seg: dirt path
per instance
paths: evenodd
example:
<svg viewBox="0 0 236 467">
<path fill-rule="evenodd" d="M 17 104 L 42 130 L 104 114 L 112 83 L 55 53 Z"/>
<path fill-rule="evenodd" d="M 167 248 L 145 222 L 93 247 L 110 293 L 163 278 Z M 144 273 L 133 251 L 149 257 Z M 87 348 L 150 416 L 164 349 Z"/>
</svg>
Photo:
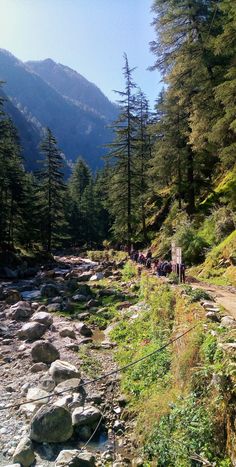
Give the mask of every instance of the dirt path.
<svg viewBox="0 0 236 467">
<path fill-rule="evenodd" d="M 225 308 L 226 311 L 235 319 L 236 319 L 236 290 L 234 287 L 230 287 L 230 291 L 227 287 L 213 285 L 200 281 L 198 282 L 187 282 L 194 288 L 200 288 L 210 293 L 216 302 L 217 303 Z"/>
</svg>

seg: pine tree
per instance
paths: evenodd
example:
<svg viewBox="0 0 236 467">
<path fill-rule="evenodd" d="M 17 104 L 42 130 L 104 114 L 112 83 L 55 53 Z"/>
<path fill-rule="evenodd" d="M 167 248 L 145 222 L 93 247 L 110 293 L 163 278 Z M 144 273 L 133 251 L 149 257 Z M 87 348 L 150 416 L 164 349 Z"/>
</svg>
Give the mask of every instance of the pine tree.
<svg viewBox="0 0 236 467">
<path fill-rule="evenodd" d="M 209 136 L 212 124 L 212 119 L 216 118 L 219 110 L 215 104 L 214 97 L 214 87 L 217 82 L 219 70 L 219 65 L 215 59 L 212 49 L 209 45 L 209 35 L 214 36 L 217 32 L 218 24 L 211 21 L 216 12 L 211 1 L 201 0 L 155 0 L 153 10 L 156 15 L 154 23 L 158 39 L 151 44 L 152 50 L 157 57 L 154 67 L 158 67 L 162 71 L 165 80 L 168 84 L 168 92 L 170 100 L 174 100 L 177 118 L 181 126 L 181 134 L 176 146 L 177 151 L 184 149 L 185 167 L 186 167 L 184 184 L 185 198 L 187 202 L 187 212 L 191 215 L 195 210 L 195 201 L 196 195 L 202 185 L 209 184 L 210 172 L 205 170 L 206 163 L 211 155 L 211 171 L 217 161 L 212 146 L 209 141 Z M 177 159 L 180 161 L 180 155 Z"/>
<path fill-rule="evenodd" d="M 39 185 L 39 193 L 38 191 L 40 208 L 41 232 L 42 242 L 48 252 L 51 252 L 52 246 L 57 245 L 63 235 L 65 226 L 64 215 L 64 199 L 63 195 L 65 191 L 64 178 L 62 169 L 64 164 L 62 156 L 57 146 L 57 142 L 50 129 L 47 129 L 45 138 L 40 146 L 45 158 L 43 162 L 43 169 L 38 173 Z"/>
<path fill-rule="evenodd" d="M 236 43 L 236 8 L 235 3 L 230 0 L 222 0 L 219 4 L 219 8 L 221 12 L 221 24 L 222 28 L 221 32 L 214 40 L 213 45 L 215 53 L 225 66 L 225 70 L 222 82 L 216 86 L 215 91 L 216 102 L 221 105 L 221 111 L 212 129 L 211 140 L 218 145 L 221 159 L 225 167 L 231 168 L 235 164 L 236 142 L 236 111 L 235 107 L 236 85 L 236 69 L 235 65 Z"/>
<path fill-rule="evenodd" d="M 151 155 L 151 139 L 149 129 L 150 122 L 148 101 L 143 92 L 140 89 L 136 97 L 136 113 L 135 113 L 137 122 L 136 139 L 135 169 L 136 171 L 136 191 L 137 193 L 136 204 L 137 222 L 141 223 L 142 240 L 147 243 L 147 236 L 146 219 L 147 215 L 146 210 L 146 204 L 148 197 L 149 178 L 148 171 Z"/>
<path fill-rule="evenodd" d="M 83 216 L 82 209 L 82 201 L 84 192 L 90 184 L 92 177 L 91 171 L 87 164 L 82 158 L 78 158 L 74 166 L 72 174 L 68 184 L 68 188 L 69 204 L 68 208 L 67 219 L 69 223 L 70 229 L 70 235 L 74 246 L 79 245 L 77 244 L 83 245 L 86 241 L 86 223 L 91 221 Z"/>
<path fill-rule="evenodd" d="M 110 190 L 110 210 L 111 214 L 114 218 L 113 230 L 115 237 L 122 241 L 127 243 L 128 251 L 132 250 L 131 249 L 132 236 L 134 231 L 134 222 L 135 182 L 135 168 L 134 164 L 135 136 L 136 127 L 135 110 L 135 99 L 133 94 L 133 90 L 136 86 L 132 79 L 132 73 L 134 69 L 130 68 L 126 54 L 124 56 L 125 63 L 123 68 L 123 72 L 125 80 L 125 91 L 116 91 L 120 97 L 119 103 L 121 110 L 120 114 L 117 120 L 113 125 L 113 129 L 115 133 L 115 140 L 110 146 L 110 152 L 109 157 L 113 164 L 113 168 L 111 172 L 111 179 L 109 180 Z"/>
</svg>

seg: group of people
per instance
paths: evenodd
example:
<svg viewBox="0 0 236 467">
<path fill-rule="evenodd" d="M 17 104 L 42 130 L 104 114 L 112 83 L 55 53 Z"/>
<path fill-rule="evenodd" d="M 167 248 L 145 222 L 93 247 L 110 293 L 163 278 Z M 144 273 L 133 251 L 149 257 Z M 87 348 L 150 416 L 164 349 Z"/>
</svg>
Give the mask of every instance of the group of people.
<svg viewBox="0 0 236 467">
<path fill-rule="evenodd" d="M 161 259 L 153 258 L 151 250 L 148 250 L 146 254 L 137 250 L 132 250 L 130 257 L 132 260 L 139 264 L 147 267 L 147 269 L 151 269 L 158 277 L 164 277 L 168 276 L 171 272 L 175 272 L 180 278 L 180 282 L 185 282 L 185 266 L 183 263 L 179 266 L 180 265 L 172 265 L 171 261 Z M 180 271 L 179 269 L 180 266 Z"/>
<path fill-rule="evenodd" d="M 134 250 L 132 252 L 131 250 L 130 258 L 137 263 L 145 266 L 149 269 L 151 270 L 153 261 L 152 260 L 152 253 L 149 249 L 146 254 L 146 255 L 142 252 L 141 252 Z"/>
</svg>

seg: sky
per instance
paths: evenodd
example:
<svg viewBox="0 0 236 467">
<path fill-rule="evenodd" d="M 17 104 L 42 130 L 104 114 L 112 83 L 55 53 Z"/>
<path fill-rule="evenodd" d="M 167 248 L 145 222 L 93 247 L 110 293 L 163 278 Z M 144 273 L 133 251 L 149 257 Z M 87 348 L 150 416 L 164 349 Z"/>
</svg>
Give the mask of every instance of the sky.
<svg viewBox="0 0 236 467">
<path fill-rule="evenodd" d="M 151 25 L 153 17 L 151 10 L 152 0 L 0 0 L 0 47 L 8 50 L 20 60 L 42 60 L 46 58 L 50 58 L 74 69 L 99 87 L 110 100 L 115 101 L 117 97 L 113 90 L 123 90 L 124 84 L 122 69 L 124 63 L 123 54 L 127 53 L 130 67 L 137 67 L 133 74 L 133 79 L 150 100 L 151 108 L 161 89 L 160 76 L 157 71 L 151 72 L 146 69 L 153 64 L 155 58 L 149 50 L 149 42 L 155 39 L 154 29 Z"/>
</svg>

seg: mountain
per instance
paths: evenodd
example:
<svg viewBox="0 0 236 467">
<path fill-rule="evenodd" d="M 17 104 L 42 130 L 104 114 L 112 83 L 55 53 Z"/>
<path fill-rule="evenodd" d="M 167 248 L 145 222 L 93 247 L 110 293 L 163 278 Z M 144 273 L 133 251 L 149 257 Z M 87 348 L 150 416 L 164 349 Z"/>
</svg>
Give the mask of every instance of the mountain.
<svg viewBox="0 0 236 467">
<path fill-rule="evenodd" d="M 77 73 L 61 65 L 57 65 L 51 60 L 46 60 L 42 62 L 33 62 L 38 70 L 39 76 L 33 68 L 32 62 L 25 64 L 7 51 L 0 49 L 0 80 L 5 81 L 4 90 L 17 112 L 12 108 L 10 113 L 16 126 L 19 119 L 19 112 L 24 116 L 24 122 L 28 123 L 27 131 L 36 133 L 32 140 L 37 140 L 36 134 L 40 135 L 45 127 L 49 127 L 57 139 L 60 148 L 68 160 L 74 162 L 78 156 L 82 156 L 94 170 L 102 165 L 101 157 L 107 152 L 104 147 L 112 138 L 112 132 L 108 127 L 109 123 L 117 116 L 117 107 L 110 102 L 94 84 L 90 83 Z M 24 146 L 24 154 L 28 168 L 32 168 L 32 161 L 37 160 L 37 155 L 28 155 L 24 144 L 25 138 L 24 130 L 22 138 L 22 125 L 19 129 L 20 137 Z M 75 77 L 76 84 L 71 91 L 71 78 L 68 77 L 68 86 L 66 90 L 66 76 L 71 74 Z M 79 82 L 83 82 L 81 93 L 81 102 L 79 98 Z M 88 102 L 86 103 L 85 90 L 87 86 Z"/>
<path fill-rule="evenodd" d="M 18 131 L 20 138 L 20 142 L 23 149 L 23 154 L 25 165 L 28 170 L 36 170 L 38 167 L 38 161 L 43 157 L 40 153 L 39 147 L 42 136 L 39 129 L 31 122 L 26 119 L 24 115 L 8 98 L 0 87 L 0 95 L 4 100 L 4 110 L 11 118 L 14 124 Z"/>
<path fill-rule="evenodd" d="M 45 81 L 51 85 L 60 94 L 79 106 L 92 111 L 96 113 L 105 119 L 112 120 L 117 117 L 117 107 L 112 103 L 109 100 L 96 85 L 90 82 L 77 72 L 70 68 L 59 63 L 55 63 L 52 59 L 48 59 L 41 61 L 31 61 L 25 62 L 29 69 L 37 74 Z"/>
</svg>

